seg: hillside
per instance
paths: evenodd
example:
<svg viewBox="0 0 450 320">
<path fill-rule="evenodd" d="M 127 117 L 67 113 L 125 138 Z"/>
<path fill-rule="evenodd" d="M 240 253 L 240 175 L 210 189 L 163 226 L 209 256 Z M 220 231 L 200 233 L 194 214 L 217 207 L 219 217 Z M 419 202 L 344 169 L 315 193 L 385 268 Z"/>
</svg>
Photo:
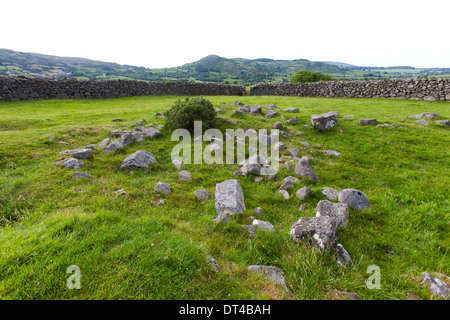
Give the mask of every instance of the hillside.
<svg viewBox="0 0 450 320">
<path fill-rule="evenodd" d="M 405 66 L 383 68 L 379 67 L 361 67 L 343 63 L 310 61 L 305 59 L 287 60 L 276 60 L 264 58 L 254 59 L 235 58 L 231 59 L 214 55 L 210 55 L 198 61 L 171 68 L 153 69 L 92 60 L 83 58 L 63 57 L 32 53 L 27 53 L 4 49 L 0 49 L 0 75 L 16 75 L 58 77 L 71 77 L 85 79 L 131 79 L 153 81 L 165 81 L 178 80 L 216 82 L 241 83 L 248 84 L 262 82 L 288 82 L 292 75 L 301 70 L 315 71 L 328 74 L 337 79 L 346 79 L 353 80 L 366 78 L 371 79 L 377 79 L 391 77 L 411 77 L 441 75 L 450 74 L 450 68 L 421 69 Z"/>
</svg>

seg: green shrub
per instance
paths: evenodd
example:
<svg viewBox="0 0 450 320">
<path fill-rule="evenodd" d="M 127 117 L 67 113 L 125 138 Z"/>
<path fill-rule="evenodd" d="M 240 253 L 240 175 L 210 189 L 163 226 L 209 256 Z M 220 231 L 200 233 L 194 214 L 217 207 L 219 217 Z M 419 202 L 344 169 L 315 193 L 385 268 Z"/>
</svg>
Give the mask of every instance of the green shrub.
<svg viewBox="0 0 450 320">
<path fill-rule="evenodd" d="M 323 74 L 319 72 L 307 71 L 300 71 L 291 77 L 290 82 L 293 83 L 306 83 L 310 82 L 327 81 L 332 81 L 333 79 L 332 77 L 326 74 Z"/>
<path fill-rule="evenodd" d="M 216 124 L 216 113 L 212 102 L 203 98 L 185 98 L 184 102 L 180 99 L 174 102 L 176 103 L 168 110 L 163 113 L 166 119 L 165 127 L 170 130 L 173 130 L 183 128 L 193 132 L 194 128 L 194 121 L 202 121 L 202 126 L 203 130 L 214 127 Z"/>
</svg>

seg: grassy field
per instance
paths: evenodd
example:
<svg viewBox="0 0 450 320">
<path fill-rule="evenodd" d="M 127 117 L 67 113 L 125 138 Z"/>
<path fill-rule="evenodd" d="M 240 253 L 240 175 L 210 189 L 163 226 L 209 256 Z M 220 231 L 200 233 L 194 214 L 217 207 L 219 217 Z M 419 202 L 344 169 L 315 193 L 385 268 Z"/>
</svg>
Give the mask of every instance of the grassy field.
<svg viewBox="0 0 450 320">
<path fill-rule="evenodd" d="M 200 203 L 193 192 L 203 188 L 214 194 L 215 184 L 231 178 L 238 165 L 183 165 L 194 177 L 190 182 L 179 181 L 177 169 L 171 163 L 170 152 L 177 143 L 170 141 L 170 132 L 163 131 L 163 137 L 133 144 L 110 154 L 95 152 L 95 158 L 80 170 L 92 174 L 94 179 L 73 179 L 73 171 L 54 164 L 62 150 L 81 148 L 91 143 L 98 144 L 114 129 L 131 129 L 135 122 L 145 118 L 150 123 L 165 123 L 154 115 L 166 109 L 179 97 L 164 96 L 93 100 L 55 100 L 0 103 L 0 299 L 327 299 L 331 287 L 358 293 L 364 299 L 434 299 L 421 278 L 421 272 L 437 272 L 450 275 L 449 242 L 450 129 L 431 122 L 429 127 L 421 126 L 407 116 L 424 112 L 438 112 L 443 120 L 450 118 L 450 103 L 372 99 L 342 99 L 275 97 L 238 97 L 222 96 L 206 97 L 219 107 L 222 101 L 230 106 L 221 117 L 230 119 L 237 99 L 249 105 L 274 103 L 283 108 L 300 107 L 299 122 L 287 129 L 304 132 L 304 136 L 294 135 L 292 139 L 282 139 L 288 148 L 300 147 L 300 141 L 308 141 L 312 147 L 300 153 L 316 159 L 312 166 L 321 179 L 314 183 L 302 178 L 295 184 L 296 190 L 308 185 L 314 193 L 301 202 L 292 192 L 289 201 L 276 192 L 281 184 L 265 179 L 258 183 L 250 176 L 238 178 L 245 194 L 246 212 L 225 225 L 218 225 L 211 221 L 216 215 L 213 198 Z M 340 241 L 356 263 L 353 268 L 338 267 L 331 253 L 293 242 L 289 235 L 291 225 L 302 216 L 315 216 L 316 203 L 324 198 L 319 191 L 324 187 L 359 189 L 369 197 L 372 209 L 361 211 L 350 209 L 349 226 L 340 230 Z M 159 163 L 146 169 L 129 172 L 117 170 L 125 157 L 140 149 L 152 152 Z M 289 292 L 247 269 L 252 264 L 272 265 L 283 269 Z M 341 112 L 338 127 L 322 133 L 303 125 L 310 124 L 310 116 L 334 110 Z M 277 230 L 273 233 L 259 231 L 251 241 L 241 224 L 251 224 L 250 216 L 259 205 L 266 213 L 261 219 L 272 223 Z M 259 116 L 237 117 L 238 124 L 228 128 L 270 128 L 279 118 L 261 120 Z M 376 264 L 381 270 L 381 290 L 366 288 L 367 267 Z M 66 285 L 69 265 L 79 266 L 82 276 L 80 290 L 69 290 Z M 159 199 L 153 189 L 159 181 L 171 183 L 173 192 L 164 198 L 165 206 L 153 206 Z M 397 129 L 357 125 L 360 118 L 376 118 L 381 123 L 398 123 Z M 207 255 L 215 257 L 222 270 L 216 274 L 208 262 Z M 324 155 L 324 149 L 341 151 L 340 159 Z M 295 173 L 283 168 L 277 174 L 277 181 Z M 52 140 L 51 135 L 71 145 L 64 145 Z M 128 122 L 110 122 L 119 116 Z M 127 197 L 117 196 L 122 189 L 128 193 Z M 306 211 L 298 211 L 301 204 L 306 204 Z M 356 115 L 353 120 L 341 116 Z"/>
</svg>

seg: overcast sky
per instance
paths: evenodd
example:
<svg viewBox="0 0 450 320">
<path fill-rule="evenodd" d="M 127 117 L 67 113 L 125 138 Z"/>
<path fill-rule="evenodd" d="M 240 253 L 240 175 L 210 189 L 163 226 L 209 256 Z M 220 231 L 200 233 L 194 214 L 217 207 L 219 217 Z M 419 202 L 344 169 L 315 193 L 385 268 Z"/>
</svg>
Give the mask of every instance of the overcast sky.
<svg viewBox="0 0 450 320">
<path fill-rule="evenodd" d="M 214 54 L 229 58 L 307 59 L 313 61 L 337 61 L 363 66 L 385 66 L 408 65 L 419 67 L 450 67 L 450 49 L 449 30 L 450 0 L 307 0 L 226 0 L 222 1 L 206 0 L 166 0 L 160 1 L 116 0 L 5 0 L 0 5 L 0 48 L 62 56 L 80 57 L 98 60 L 153 68 L 178 66 L 198 60 L 210 54 Z"/>
</svg>

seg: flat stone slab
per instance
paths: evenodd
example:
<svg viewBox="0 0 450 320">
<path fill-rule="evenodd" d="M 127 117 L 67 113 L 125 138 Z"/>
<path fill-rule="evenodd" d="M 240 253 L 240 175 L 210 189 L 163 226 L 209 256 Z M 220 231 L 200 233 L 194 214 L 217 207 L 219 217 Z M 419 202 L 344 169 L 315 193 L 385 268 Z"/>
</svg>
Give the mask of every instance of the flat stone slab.
<svg viewBox="0 0 450 320">
<path fill-rule="evenodd" d="M 248 268 L 249 271 L 254 272 L 262 273 L 263 274 L 272 281 L 283 286 L 284 289 L 287 290 L 284 277 L 283 274 L 283 270 L 279 268 L 274 266 L 254 265 L 250 265 Z"/>
<path fill-rule="evenodd" d="M 72 156 L 79 159 L 93 159 L 94 157 L 94 155 L 91 149 L 76 149 L 74 150 L 66 150 L 59 153 L 61 155 L 67 155 Z"/>
<path fill-rule="evenodd" d="M 327 200 L 320 200 L 316 208 L 316 217 L 325 216 L 329 216 L 336 219 L 339 227 L 344 227 L 348 225 L 349 208 L 347 204 L 343 203 L 337 203 L 331 202 Z"/>
<path fill-rule="evenodd" d="M 76 171 L 73 176 L 73 178 L 77 179 L 84 178 L 92 179 L 93 177 L 92 175 L 84 172 Z"/>
<path fill-rule="evenodd" d="M 302 217 L 296 222 L 292 226 L 290 233 L 290 235 L 295 242 L 303 242 L 307 241 L 321 249 L 334 249 L 339 239 L 338 230 L 338 223 L 335 218 L 327 216 L 322 216 L 318 217 Z"/>
<path fill-rule="evenodd" d="M 149 152 L 144 150 L 140 150 L 138 151 L 137 151 L 131 155 L 125 158 L 119 169 L 123 170 L 124 169 L 131 169 L 146 168 L 150 166 L 152 164 L 156 164 L 157 162 L 155 158 L 152 153 Z"/>
<path fill-rule="evenodd" d="M 378 122 L 377 119 L 360 119 L 359 121 L 359 125 L 376 125 L 380 122 Z"/>
<path fill-rule="evenodd" d="M 65 166 L 66 168 L 71 169 L 78 169 L 82 168 L 85 164 L 83 161 L 73 158 L 67 158 L 55 162 L 55 164 L 61 164 Z"/>
<path fill-rule="evenodd" d="M 325 113 L 327 114 L 317 115 L 312 115 L 311 118 L 311 122 L 314 127 L 322 131 L 325 131 L 330 129 L 338 125 L 338 121 L 336 115 L 331 113 Z"/>
</svg>

